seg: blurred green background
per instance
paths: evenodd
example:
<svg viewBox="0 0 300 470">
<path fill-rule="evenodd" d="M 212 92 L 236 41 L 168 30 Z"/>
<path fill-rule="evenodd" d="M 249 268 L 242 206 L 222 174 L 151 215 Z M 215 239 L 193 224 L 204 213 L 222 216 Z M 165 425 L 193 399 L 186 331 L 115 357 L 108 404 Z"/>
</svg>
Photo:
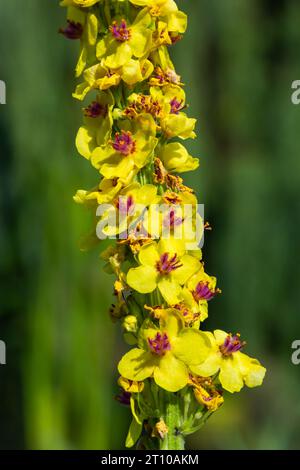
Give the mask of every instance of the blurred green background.
<svg viewBox="0 0 300 470">
<path fill-rule="evenodd" d="M 107 311 L 111 301 L 111 278 L 103 273 L 97 250 L 87 254 L 79 251 L 78 242 L 89 226 L 89 215 L 71 201 L 75 189 L 93 187 L 96 175 L 75 151 L 74 138 L 81 121 L 80 105 L 70 97 L 75 84 L 73 73 L 78 47 L 57 34 L 58 28 L 65 24 L 65 11 L 53 0 L 0 0 L 0 79 L 7 83 L 7 105 L 0 107 L 1 178 L 0 265 L 1 282 L 0 301 L 0 338 L 7 343 L 7 366 L 0 366 L 0 447 L 4 449 L 122 449 L 129 420 L 129 412 L 114 401 L 117 361 L 123 350 L 120 332 L 110 321 Z M 298 283 L 300 271 L 298 242 L 300 222 L 300 108 L 291 104 L 291 82 L 300 78 L 300 4 L 298 0 L 181 0 L 178 5 L 189 14 L 189 29 L 184 39 L 172 51 L 175 63 L 185 82 L 190 105 L 189 114 L 198 118 L 198 140 L 189 144 L 191 152 L 201 158 L 201 169 L 185 180 L 196 189 L 213 229 L 206 237 L 205 258 L 207 271 L 218 276 L 223 295 L 210 305 L 210 317 L 205 327 L 239 331 L 248 342 L 247 353 L 260 358 L 269 371 L 263 387 L 226 397 L 226 404 L 188 444 L 193 449 L 300 449 L 300 368 L 291 364 L 291 342 L 300 338 Z"/>
</svg>

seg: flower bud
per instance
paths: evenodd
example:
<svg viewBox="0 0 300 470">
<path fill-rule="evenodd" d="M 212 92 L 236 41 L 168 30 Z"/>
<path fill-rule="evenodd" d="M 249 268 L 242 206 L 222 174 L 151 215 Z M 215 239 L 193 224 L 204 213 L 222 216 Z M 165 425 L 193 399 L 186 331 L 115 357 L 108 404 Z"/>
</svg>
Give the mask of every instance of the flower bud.
<svg viewBox="0 0 300 470">
<path fill-rule="evenodd" d="M 138 331 L 138 323 L 137 318 L 133 315 L 127 315 L 124 319 L 122 325 L 126 332 L 135 333 Z"/>
</svg>

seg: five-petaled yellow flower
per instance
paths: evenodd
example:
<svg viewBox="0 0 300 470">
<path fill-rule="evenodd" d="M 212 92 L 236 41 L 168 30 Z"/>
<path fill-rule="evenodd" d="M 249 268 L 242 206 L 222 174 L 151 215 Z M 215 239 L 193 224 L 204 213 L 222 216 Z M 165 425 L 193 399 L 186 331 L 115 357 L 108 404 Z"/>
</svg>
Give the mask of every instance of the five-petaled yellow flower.
<svg viewBox="0 0 300 470">
<path fill-rule="evenodd" d="M 110 179 L 115 178 L 119 178 L 126 181 L 129 173 L 135 170 L 137 171 L 146 165 L 150 158 L 157 143 L 156 132 L 156 126 L 152 116 L 148 114 L 140 115 L 135 121 L 125 120 L 120 123 L 120 132 L 117 132 L 110 144 L 104 147 L 99 147 L 94 150 L 91 157 L 91 164 L 106 178 Z"/>
<path fill-rule="evenodd" d="M 119 18 L 114 21 L 110 27 L 110 33 L 104 38 L 99 41 L 97 45 L 97 58 L 103 62 L 106 67 L 114 69 L 124 66 L 133 57 L 139 59 L 144 57 L 151 48 L 152 40 L 152 31 L 150 28 L 152 21 L 151 17 L 145 10 L 138 13 L 134 22 L 130 25 L 124 18 Z"/>
<path fill-rule="evenodd" d="M 255 359 L 248 356 L 241 352 L 241 350 L 245 343 L 241 341 L 239 335 L 232 335 L 220 330 L 215 330 L 213 335 L 211 332 L 204 332 L 212 345 L 212 349 L 206 360 L 201 365 L 191 366 L 192 372 L 201 376 L 206 377 L 212 376 L 219 372 L 219 379 L 223 388 L 231 393 L 240 391 L 244 384 L 251 388 L 261 385 L 265 375 L 266 369 Z"/>
<path fill-rule="evenodd" d="M 121 360 L 118 366 L 119 373 L 124 377 L 130 380 L 139 381 L 152 377 L 157 384 L 164 389 L 171 392 L 175 392 L 185 387 L 189 381 L 189 366 L 201 364 L 207 357 L 210 350 L 210 342 L 207 336 L 198 330 L 190 328 L 185 328 L 182 319 L 176 312 L 170 309 L 167 315 L 161 318 L 159 324 L 159 329 L 153 328 L 141 328 L 141 348 L 135 348 L 128 352 Z"/>
<path fill-rule="evenodd" d="M 169 32 L 180 33 L 184 33 L 186 29 L 187 25 L 187 18 L 186 14 L 178 10 L 178 8 L 174 0 L 130 0 L 131 3 L 137 6 L 143 6 L 147 8 L 150 13 L 153 17 L 161 18 L 161 20 L 167 24 L 168 30 Z"/>
<path fill-rule="evenodd" d="M 161 239 L 158 243 L 154 242 L 143 247 L 140 251 L 138 258 L 140 266 L 130 269 L 127 274 L 127 282 L 132 288 L 141 293 L 151 293 L 158 288 L 166 302 L 170 305 L 176 304 L 180 302 L 179 297 L 182 289 L 181 287 L 199 268 L 199 260 L 196 258 L 186 253 L 185 245 L 184 241 L 172 238 L 168 239 Z"/>
</svg>

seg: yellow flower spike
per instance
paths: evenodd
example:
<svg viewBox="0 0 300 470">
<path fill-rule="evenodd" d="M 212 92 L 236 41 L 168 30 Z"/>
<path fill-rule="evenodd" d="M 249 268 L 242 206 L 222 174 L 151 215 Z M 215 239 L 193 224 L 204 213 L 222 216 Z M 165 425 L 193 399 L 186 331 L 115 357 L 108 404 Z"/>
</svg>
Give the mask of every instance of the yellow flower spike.
<svg viewBox="0 0 300 470">
<path fill-rule="evenodd" d="M 185 387 L 189 380 L 189 376 L 188 367 L 192 364 L 198 364 L 204 361 L 208 355 L 211 347 L 210 342 L 206 335 L 201 332 L 185 327 L 180 317 L 175 311 L 171 311 L 168 315 L 160 320 L 160 326 L 159 330 L 151 329 L 145 329 L 143 333 L 145 337 L 145 349 L 141 349 L 137 348 L 133 349 L 123 356 L 118 366 L 119 373 L 124 377 L 130 380 L 136 380 L 140 381 L 153 376 L 155 382 L 162 388 L 171 392 L 175 392 Z"/>
<path fill-rule="evenodd" d="M 220 330 L 215 330 L 214 334 L 207 332 L 205 333 L 211 342 L 212 346 L 211 352 L 207 359 L 200 365 L 190 367 L 191 371 L 196 374 L 205 377 L 212 376 L 219 372 L 219 379 L 221 384 L 224 389 L 232 393 L 240 391 L 245 384 L 250 387 L 260 386 L 264 378 L 266 370 L 258 361 L 248 356 L 241 352 L 244 343 L 240 341 L 239 335 L 232 335 Z"/>
<path fill-rule="evenodd" d="M 185 243 L 181 240 L 170 239 L 168 240 L 162 240 L 158 243 L 154 242 L 144 247 L 140 250 L 139 257 L 140 266 L 129 270 L 127 274 L 127 282 L 129 286 L 141 293 L 148 293 L 153 292 L 158 287 L 163 297 L 170 305 L 180 303 L 181 286 L 199 269 L 199 260 L 185 253 Z"/>
<path fill-rule="evenodd" d="M 110 27 L 110 32 L 105 38 L 100 40 L 97 45 L 97 57 L 99 60 L 103 60 L 103 64 L 108 68 L 117 69 L 125 65 L 132 58 L 140 59 L 146 56 L 152 45 L 152 32 L 150 28 L 152 23 L 151 16 L 145 12 L 141 11 L 138 14 L 134 22 L 130 24 L 123 18 L 119 18 L 113 21 L 112 25 Z"/>
<path fill-rule="evenodd" d="M 81 101 L 85 100 L 84 121 L 77 134 L 76 143 L 78 151 L 96 169 L 99 180 L 91 190 L 78 190 L 73 199 L 93 211 L 93 231 L 81 240 L 80 247 L 84 251 L 101 243 L 100 238 L 117 238 L 101 255 L 104 272 L 115 275 L 114 294 L 116 299 L 109 312 L 113 322 L 119 321 L 123 327 L 123 338 L 132 349 L 120 360 L 118 367 L 120 374 L 119 384 L 124 390 L 118 401 L 130 406 L 133 418 L 125 444 L 131 448 L 141 437 L 140 446 L 145 438 L 157 437 L 160 449 L 184 449 L 184 436 L 201 426 L 209 414 L 217 410 L 223 403 L 222 391 L 237 392 L 244 386 L 254 387 L 262 384 L 266 370 L 257 360 L 241 352 L 244 345 L 239 336 L 216 330 L 212 333 L 200 331 L 201 322 L 208 317 L 208 302 L 220 292 L 216 285 L 216 278 L 205 273 L 199 243 L 206 227 L 198 210 L 197 200 L 192 189 L 184 185 L 182 178 L 176 174 L 198 169 L 199 160 L 190 155 L 179 139 L 195 138 L 196 120 L 188 117 L 184 84 L 169 55 L 169 47 L 181 39 L 187 24 L 187 16 L 177 8 L 175 0 L 62 0 L 61 5 L 67 7 L 67 27 L 58 31 L 68 39 L 80 41 L 80 53 L 75 72 L 82 77 L 72 96 Z M 186 398 L 191 401 L 193 413 L 186 420 L 182 412 L 187 403 Z M 194 388 L 187 393 L 175 393 L 187 386 Z"/>
</svg>

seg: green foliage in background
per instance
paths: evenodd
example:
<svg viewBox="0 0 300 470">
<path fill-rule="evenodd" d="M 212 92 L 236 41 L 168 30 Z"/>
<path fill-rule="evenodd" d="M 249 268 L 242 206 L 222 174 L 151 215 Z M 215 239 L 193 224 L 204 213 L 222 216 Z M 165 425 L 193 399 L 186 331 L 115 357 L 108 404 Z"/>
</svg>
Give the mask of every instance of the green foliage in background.
<svg viewBox="0 0 300 470">
<path fill-rule="evenodd" d="M 0 51 L 1 55 L 0 78 L 7 83 L 7 105 L 0 107 L 1 180 L 0 247 L 0 338 L 7 342 L 7 365 L 0 368 L 0 448 L 56 448 L 105 449 L 122 448 L 129 417 L 127 411 L 115 402 L 116 382 L 115 365 L 121 354 L 119 337 L 112 326 L 107 311 L 112 300 L 110 279 L 102 274 L 98 252 L 83 253 L 79 251 L 80 237 L 89 229 L 89 214 L 71 202 L 76 188 L 94 186 L 93 174 L 76 153 L 73 140 L 81 119 L 80 106 L 70 97 L 75 83 L 73 76 L 77 44 L 72 47 L 56 32 L 65 22 L 65 14 L 54 0 L 0 0 Z M 300 448 L 300 369 L 290 363 L 291 342 L 300 338 L 298 283 L 300 267 L 297 246 L 300 222 L 300 162 L 299 158 L 300 108 L 291 104 L 291 82 L 300 78 L 300 5 L 298 1 L 244 0 L 181 0 L 177 4 L 189 14 L 189 31 L 175 49 L 173 57 L 187 87 L 191 116 L 198 116 L 198 139 L 190 145 L 190 151 L 201 158 L 201 169 L 186 182 L 196 188 L 213 231 L 206 234 L 205 255 L 207 272 L 217 273 L 223 293 L 211 306 L 211 318 L 216 317 L 220 328 L 235 333 L 237 328 L 250 345 L 252 354 L 263 358 L 269 372 L 262 389 L 243 391 L 239 397 L 226 396 L 224 406 L 189 444 L 191 448 L 271 448 Z"/>
</svg>

